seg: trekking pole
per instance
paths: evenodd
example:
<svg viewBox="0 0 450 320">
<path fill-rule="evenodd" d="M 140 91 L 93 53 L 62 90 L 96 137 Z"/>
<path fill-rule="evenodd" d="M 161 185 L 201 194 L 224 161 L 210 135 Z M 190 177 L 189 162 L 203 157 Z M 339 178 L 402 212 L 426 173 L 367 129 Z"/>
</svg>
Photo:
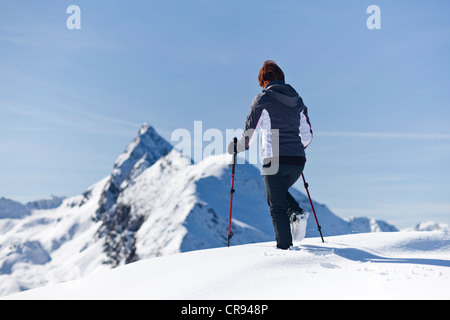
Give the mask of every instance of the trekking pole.
<svg viewBox="0 0 450 320">
<path fill-rule="evenodd" d="M 307 194 L 314 216 L 318 229 L 319 232 L 323 243 L 324 243 L 324 241 L 321 230 L 321 226 L 320 226 L 314 209 L 313 205 L 308 189 L 308 184 L 305 180 L 303 173 L 302 172 L 302 177 Z"/>
<path fill-rule="evenodd" d="M 233 141 L 234 147 L 233 157 L 232 168 L 232 178 L 231 182 L 230 199 L 230 212 L 229 219 L 228 238 L 228 248 L 230 245 L 230 240 L 232 236 L 231 233 L 231 229 L 232 211 L 233 195 L 235 191 L 234 188 L 234 181 L 235 169 L 237 153 L 237 139 L 235 136 Z"/>
</svg>

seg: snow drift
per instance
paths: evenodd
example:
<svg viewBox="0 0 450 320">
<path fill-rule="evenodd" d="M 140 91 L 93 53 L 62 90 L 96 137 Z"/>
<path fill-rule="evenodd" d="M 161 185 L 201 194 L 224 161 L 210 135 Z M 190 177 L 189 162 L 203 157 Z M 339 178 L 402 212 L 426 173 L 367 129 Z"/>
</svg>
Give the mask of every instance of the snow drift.
<svg viewBox="0 0 450 320">
<path fill-rule="evenodd" d="M 190 299 L 223 299 L 227 300 L 280 299 L 444 299 L 450 299 L 450 239 L 447 232 L 423 232 L 370 233 L 328 237 L 325 244 L 318 238 L 308 238 L 297 244 L 290 250 L 275 249 L 275 242 L 265 242 L 231 247 L 202 250 L 143 260 L 110 270 L 96 273 L 81 279 L 35 289 L 6 297 L 8 299 Z"/>
</svg>

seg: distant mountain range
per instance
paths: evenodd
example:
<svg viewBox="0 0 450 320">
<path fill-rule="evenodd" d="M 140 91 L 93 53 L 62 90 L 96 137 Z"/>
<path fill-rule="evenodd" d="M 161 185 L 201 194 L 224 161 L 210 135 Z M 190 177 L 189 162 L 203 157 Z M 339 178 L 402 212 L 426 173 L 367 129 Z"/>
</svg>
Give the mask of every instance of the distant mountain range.
<svg viewBox="0 0 450 320">
<path fill-rule="evenodd" d="M 196 164 L 176 150 L 149 125 L 144 124 L 135 137 L 116 160 L 111 174 L 88 188 L 83 194 L 71 198 L 55 197 L 23 204 L 0 197 L 0 296 L 51 283 L 74 279 L 103 269 L 107 269 L 142 259 L 201 249 L 226 246 L 228 225 L 231 155 L 211 156 Z M 236 173 L 232 228 L 232 245 L 266 241 L 272 241 L 274 237 L 269 211 L 265 198 L 264 185 L 259 169 L 249 164 L 238 164 Z M 334 214 L 323 204 L 313 202 L 324 236 L 383 231 L 399 231 L 386 222 L 365 217 L 342 219 Z M 306 210 L 310 211 L 309 199 L 298 190 L 292 188 L 292 194 Z M 310 214 L 306 237 L 317 237 L 318 233 L 314 217 Z"/>
<path fill-rule="evenodd" d="M 60 206 L 65 197 L 51 196 L 48 198 L 30 202 L 23 204 L 0 196 L 0 219 L 19 219 L 31 214 L 33 210 L 51 209 Z"/>
</svg>

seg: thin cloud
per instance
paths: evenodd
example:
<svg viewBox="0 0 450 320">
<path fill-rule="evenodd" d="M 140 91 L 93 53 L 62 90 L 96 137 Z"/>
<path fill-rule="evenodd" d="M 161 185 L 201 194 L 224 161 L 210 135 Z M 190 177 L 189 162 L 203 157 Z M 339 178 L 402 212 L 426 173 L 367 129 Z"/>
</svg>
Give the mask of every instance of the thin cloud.
<svg viewBox="0 0 450 320">
<path fill-rule="evenodd" d="M 0 130 L 2 132 L 47 132 L 52 131 L 52 129 L 48 127 L 18 127 L 6 128 L 2 127 Z"/>
<path fill-rule="evenodd" d="M 346 137 L 369 138 L 394 139 L 411 139 L 415 140 L 419 139 L 432 140 L 450 140 L 450 134 L 423 133 L 395 133 L 373 132 L 314 132 L 314 134 L 318 136 L 341 137 Z"/>
</svg>

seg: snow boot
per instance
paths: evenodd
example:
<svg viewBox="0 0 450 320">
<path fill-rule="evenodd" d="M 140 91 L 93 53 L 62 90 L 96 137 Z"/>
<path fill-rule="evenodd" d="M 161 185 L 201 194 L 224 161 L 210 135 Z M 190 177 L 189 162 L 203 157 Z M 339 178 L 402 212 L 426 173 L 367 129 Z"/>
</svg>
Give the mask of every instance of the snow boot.
<svg viewBox="0 0 450 320">
<path fill-rule="evenodd" d="M 306 210 L 301 209 L 301 211 L 296 211 L 290 212 L 290 219 L 289 217 L 290 222 L 292 238 L 293 241 L 298 242 L 302 241 L 304 239 L 306 234 L 307 220 L 309 216 L 309 212 L 305 211 Z"/>
</svg>

